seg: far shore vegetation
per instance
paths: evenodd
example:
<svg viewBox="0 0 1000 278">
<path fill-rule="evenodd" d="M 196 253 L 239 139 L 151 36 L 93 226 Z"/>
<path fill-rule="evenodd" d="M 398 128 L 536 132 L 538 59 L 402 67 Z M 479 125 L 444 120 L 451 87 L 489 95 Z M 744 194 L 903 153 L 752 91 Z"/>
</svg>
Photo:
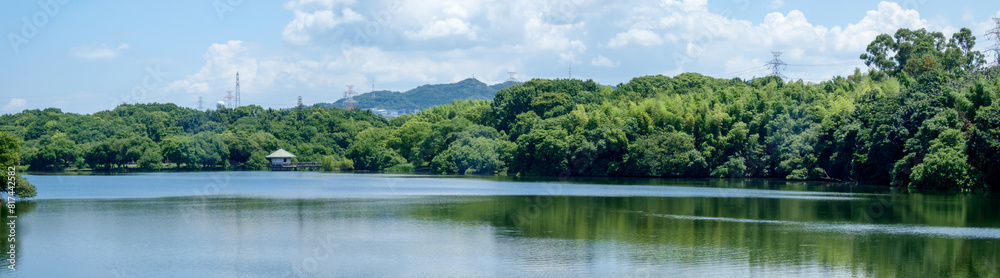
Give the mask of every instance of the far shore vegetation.
<svg viewBox="0 0 1000 278">
<path fill-rule="evenodd" d="M 409 115 L 388 119 L 363 109 L 348 110 L 324 105 L 302 106 L 286 109 L 267 109 L 254 105 L 200 111 L 171 104 L 129 104 L 88 115 L 66 113 L 54 108 L 0 116 L 0 133 L 17 158 L 32 171 L 268 170 L 267 154 L 281 148 L 297 155 L 296 161 L 320 161 L 326 171 L 380 171 L 533 176 L 571 176 L 718 178 L 766 178 L 837 181 L 920 189 L 991 190 L 1000 184 L 1000 78 L 979 51 L 974 51 L 975 37 L 965 28 L 950 36 L 937 32 L 904 29 L 878 36 L 859 57 L 871 68 L 815 84 L 776 77 L 718 79 L 695 73 L 666 76 L 642 76 L 613 87 L 579 79 L 533 80 L 500 89 L 491 100 L 456 100 Z"/>
</svg>

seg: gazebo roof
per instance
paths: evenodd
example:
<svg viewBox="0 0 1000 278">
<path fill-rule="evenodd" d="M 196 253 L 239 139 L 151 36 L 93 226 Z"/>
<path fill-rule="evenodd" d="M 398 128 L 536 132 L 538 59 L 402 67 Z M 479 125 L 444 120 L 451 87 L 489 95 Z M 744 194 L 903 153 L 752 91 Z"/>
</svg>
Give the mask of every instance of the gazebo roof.
<svg viewBox="0 0 1000 278">
<path fill-rule="evenodd" d="M 291 158 L 296 157 L 296 156 L 288 152 L 283 149 L 280 149 L 276 151 L 265 157 L 266 158 L 268 159 L 273 158 Z"/>
</svg>

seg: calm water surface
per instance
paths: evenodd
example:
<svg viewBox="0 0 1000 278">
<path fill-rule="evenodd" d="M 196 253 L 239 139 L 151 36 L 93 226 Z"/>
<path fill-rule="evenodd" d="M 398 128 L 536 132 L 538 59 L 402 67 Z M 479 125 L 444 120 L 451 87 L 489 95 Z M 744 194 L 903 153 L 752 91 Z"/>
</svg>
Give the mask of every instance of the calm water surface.
<svg viewBox="0 0 1000 278">
<path fill-rule="evenodd" d="M 1 270 L 0 277 L 350 277 L 394 276 L 659 277 L 808 276 L 997 277 L 1000 269 L 1000 198 L 979 194 L 946 194 L 896 193 L 884 188 L 847 187 L 839 184 L 754 180 L 572 179 L 539 180 L 426 176 L 256 172 L 218 172 L 210 173 L 165 173 L 107 176 L 26 176 L 37 187 L 41 197 L 18 204 L 16 235 L 17 271 Z"/>
</svg>

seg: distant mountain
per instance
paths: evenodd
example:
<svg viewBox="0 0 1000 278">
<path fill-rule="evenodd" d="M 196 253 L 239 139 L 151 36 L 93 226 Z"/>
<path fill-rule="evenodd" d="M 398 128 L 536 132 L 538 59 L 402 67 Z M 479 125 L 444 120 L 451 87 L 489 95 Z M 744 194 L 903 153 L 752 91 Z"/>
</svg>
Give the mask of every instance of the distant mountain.
<svg viewBox="0 0 1000 278">
<path fill-rule="evenodd" d="M 462 100 L 479 99 L 492 100 L 496 93 L 500 90 L 520 83 L 511 81 L 492 85 L 488 85 L 474 78 L 469 78 L 456 83 L 448 84 L 423 85 L 405 92 L 378 91 L 360 94 L 353 98 L 356 102 L 355 107 L 364 109 L 369 108 L 396 109 L 425 109 L 430 107 L 449 103 L 453 100 Z M 345 107 L 344 100 L 342 99 L 332 104 L 326 103 L 320 103 L 321 106 L 328 106 Z"/>
</svg>

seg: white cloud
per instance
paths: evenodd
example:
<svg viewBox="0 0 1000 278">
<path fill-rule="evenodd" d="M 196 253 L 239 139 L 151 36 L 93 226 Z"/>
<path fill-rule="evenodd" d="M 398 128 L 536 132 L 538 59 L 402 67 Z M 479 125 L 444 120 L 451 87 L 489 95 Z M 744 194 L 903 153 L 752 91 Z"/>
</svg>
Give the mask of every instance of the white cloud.
<svg viewBox="0 0 1000 278">
<path fill-rule="evenodd" d="M 383 3 L 325 0 L 296 0 L 282 5 L 295 16 L 285 27 L 282 38 L 291 45 L 310 46 L 291 56 L 260 57 L 245 43 L 235 41 L 211 46 L 205 55 L 205 65 L 199 71 L 171 84 L 171 89 L 192 92 L 223 92 L 231 87 L 232 74 L 239 69 L 244 88 L 252 87 L 260 91 L 294 88 L 341 89 L 344 84 L 365 84 L 372 77 L 381 83 L 428 83 L 457 81 L 474 75 L 488 82 L 506 80 L 505 69 L 514 68 L 539 70 L 544 72 L 520 72 L 521 78 L 561 74 L 548 69 L 552 63 L 583 64 L 587 67 L 616 68 L 631 61 L 642 61 L 640 68 L 613 74 L 633 76 L 648 73 L 675 73 L 693 71 L 716 75 L 760 65 L 770 58 L 770 50 L 782 50 L 786 61 L 807 61 L 833 63 L 853 62 L 875 35 L 904 27 L 910 28 L 929 27 L 916 11 L 907 10 L 892 2 L 881 2 L 857 22 L 830 27 L 813 24 L 802 11 L 794 10 L 784 13 L 771 13 L 762 18 L 750 20 L 736 19 L 712 11 L 704 0 L 646 2 L 625 8 L 611 2 L 576 1 L 569 8 L 531 0 L 498 2 L 483 0 L 447 0 L 427 2 L 404 1 L 395 6 Z M 362 30 L 375 23 L 383 30 L 366 43 L 342 50 L 341 41 L 354 39 L 354 30 Z M 585 55 L 588 46 L 594 43 L 609 48 L 607 55 Z M 625 47 L 657 47 L 658 51 L 639 53 Z M 827 75 L 829 70 L 813 70 Z"/>
<path fill-rule="evenodd" d="M 463 18 L 467 18 L 469 15 L 469 10 L 464 7 L 460 5 L 456 4 L 444 10 L 445 13 L 450 15 L 457 16 Z"/>
<path fill-rule="evenodd" d="M 947 25 L 945 21 L 927 21 L 915 10 L 906 9 L 893 2 L 880 2 L 871 10 L 864 12 L 864 17 L 855 22 L 845 22 L 841 25 L 825 26 L 812 23 L 802 11 L 792 10 L 786 13 L 774 12 L 767 14 L 758 24 L 738 17 L 744 8 L 724 5 L 713 9 L 735 12 L 726 14 L 713 12 L 701 1 L 664 1 L 656 4 L 642 3 L 628 10 L 631 16 L 623 18 L 615 24 L 621 31 L 607 39 L 606 48 L 620 48 L 626 46 L 654 46 L 665 45 L 664 49 L 668 56 L 661 59 L 679 69 L 714 75 L 729 73 L 735 66 L 728 66 L 732 60 L 743 55 L 770 60 L 770 51 L 781 51 L 786 53 L 780 57 L 787 62 L 801 64 L 834 64 L 838 67 L 804 69 L 789 67 L 789 73 L 816 79 L 828 78 L 834 75 L 850 74 L 855 67 L 865 67 L 857 57 L 878 34 L 887 33 L 891 34 L 900 28 L 918 29 L 923 28 L 938 31 L 958 30 Z M 620 58 L 629 59 L 628 55 L 616 54 Z"/>
<path fill-rule="evenodd" d="M 567 63 L 576 64 L 580 61 L 576 60 L 576 56 L 574 53 L 570 52 L 559 53 L 560 60 Z"/>
<path fill-rule="evenodd" d="M 879 34 L 886 33 L 891 34 L 900 28 L 905 28 L 916 29 L 929 27 L 927 21 L 921 18 L 920 14 L 915 10 L 910 10 L 904 9 L 898 4 L 894 2 L 880 2 L 877 9 L 868 11 L 865 17 L 857 23 L 848 25 L 842 29 L 839 27 L 834 27 L 830 31 L 833 35 L 833 39 L 828 42 L 832 42 L 837 50 L 859 51 L 863 52 L 865 47 Z M 940 29 L 948 28 L 947 26 L 935 26 Z"/>
<path fill-rule="evenodd" d="M 647 30 L 630 29 L 629 31 L 617 34 L 616 37 L 609 40 L 606 46 L 612 48 L 618 48 L 627 46 L 630 44 L 635 44 L 646 47 L 662 45 L 664 43 L 664 39 L 654 32 Z"/>
<path fill-rule="evenodd" d="M 547 23 L 538 18 L 533 18 L 524 24 L 524 44 L 520 46 L 523 49 L 565 51 L 568 49 L 574 49 L 581 53 L 586 51 L 586 44 L 581 40 L 575 40 L 568 37 L 568 33 L 573 29 L 580 26 L 564 24 L 553 24 Z"/>
<path fill-rule="evenodd" d="M 332 9 L 337 6 L 343 4 L 352 4 L 356 1 L 352 0 L 297 0 L 293 1 L 289 1 L 282 5 L 285 9 L 294 10 L 328 10 Z"/>
<path fill-rule="evenodd" d="M 462 35 L 466 36 L 471 40 L 475 40 L 477 37 L 475 29 L 468 22 L 455 18 L 450 18 L 446 20 L 440 20 L 424 24 L 422 29 L 418 32 L 405 31 L 406 35 L 411 38 L 423 40 L 451 36 Z"/>
<path fill-rule="evenodd" d="M 769 7 L 771 9 L 778 9 L 784 6 L 786 4 L 781 0 L 772 0 Z"/>
<path fill-rule="evenodd" d="M 166 91 L 182 91 L 188 93 L 198 93 L 221 92 L 232 89 L 232 83 L 226 81 L 235 80 L 235 74 L 240 71 L 241 77 L 241 83 L 254 83 L 258 66 L 257 59 L 250 56 L 243 41 L 233 40 L 223 44 L 212 44 L 203 56 L 206 61 L 199 71 L 173 82 L 166 87 Z"/>
<path fill-rule="evenodd" d="M 110 47 L 105 44 L 95 45 L 88 45 L 71 48 L 71 55 L 84 59 L 109 59 L 117 57 L 123 49 L 124 51 L 130 47 L 127 43 L 123 43 L 114 48 Z"/>
<path fill-rule="evenodd" d="M 349 8 L 343 8 L 338 16 L 333 10 L 319 10 L 311 12 L 307 12 L 299 10 L 294 10 L 294 19 L 287 24 L 282 34 L 284 40 L 289 43 L 296 45 L 304 45 L 309 43 L 315 33 L 320 33 L 328 31 L 341 24 L 356 22 L 364 20 L 363 16 Z M 299 5 L 286 5 L 286 7 L 293 6 L 301 6 Z"/>
<path fill-rule="evenodd" d="M 591 64 L 595 66 L 609 67 L 611 68 L 616 67 L 620 65 L 620 62 L 612 62 L 609 58 L 605 57 L 602 55 L 598 55 L 598 56 L 592 59 Z"/>
<path fill-rule="evenodd" d="M 26 108 L 27 106 L 26 107 L 27 100 L 23 98 L 12 98 L 9 103 L 2 108 L 3 111 L 19 112 Z"/>
</svg>

